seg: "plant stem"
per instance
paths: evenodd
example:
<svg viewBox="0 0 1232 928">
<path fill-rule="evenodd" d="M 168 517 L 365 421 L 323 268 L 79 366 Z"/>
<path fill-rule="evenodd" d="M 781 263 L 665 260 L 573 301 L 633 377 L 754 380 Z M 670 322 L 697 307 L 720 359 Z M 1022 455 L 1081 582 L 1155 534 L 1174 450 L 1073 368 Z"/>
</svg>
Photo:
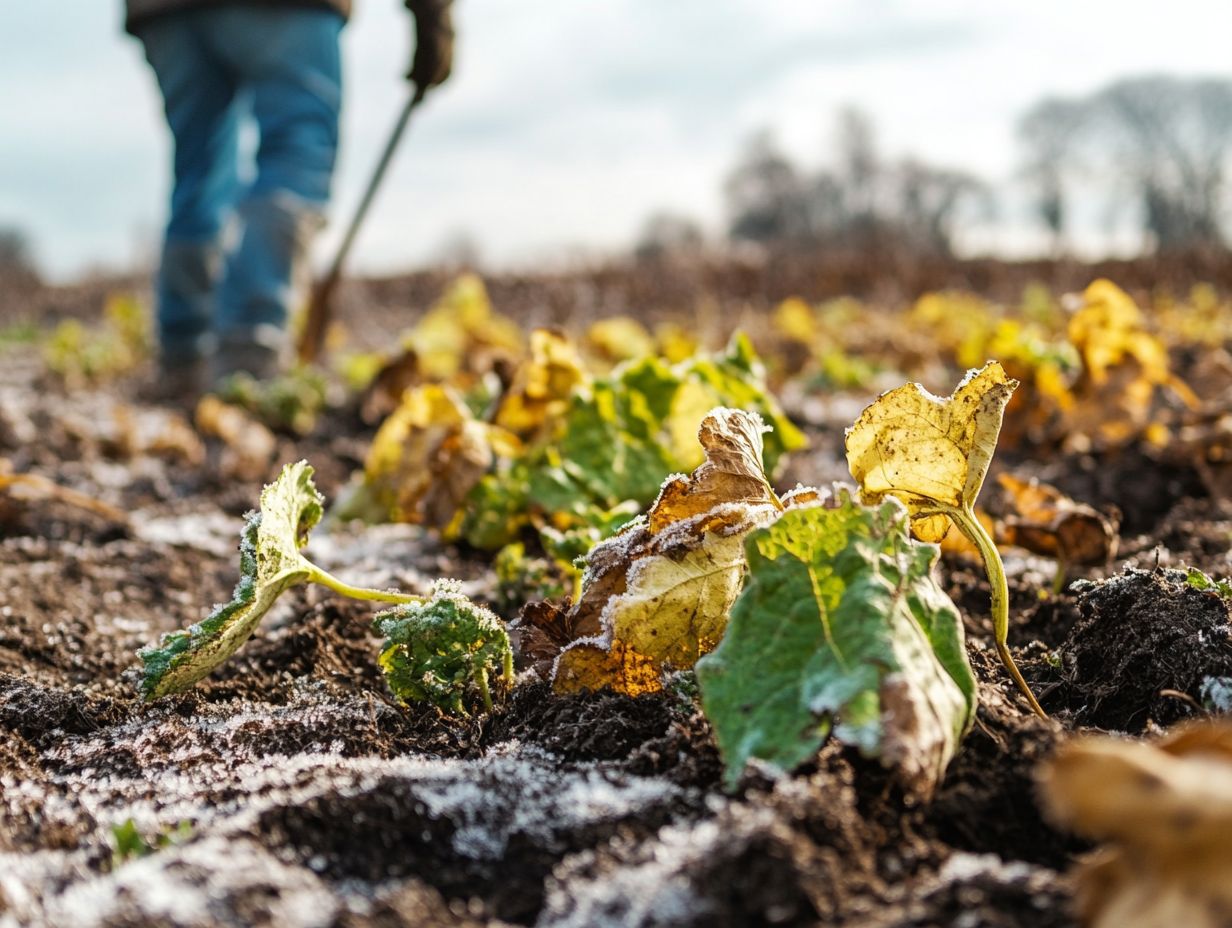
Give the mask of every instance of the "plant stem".
<svg viewBox="0 0 1232 928">
<path fill-rule="evenodd" d="M 323 570 L 317 569 L 311 579 L 316 582 L 344 596 L 359 600 L 395 603 L 422 603 L 427 602 L 427 597 L 417 595 L 377 590 L 349 585 Z"/>
<path fill-rule="evenodd" d="M 484 705 L 486 712 L 491 713 L 493 708 L 493 704 L 490 692 L 487 670 L 485 666 L 480 666 L 477 670 L 475 676 L 475 682 L 479 689 Z"/>
<path fill-rule="evenodd" d="M 1008 587 L 1002 561 L 994 542 L 969 506 L 965 503 L 960 507 L 944 510 L 967 537 L 979 550 L 983 560 L 991 587 L 991 608 L 995 642 L 1001 660 L 1036 715 L 1042 718 L 1048 717 L 1034 696 L 1016 665 L 1007 645 L 1009 619 L 1008 614 Z"/>
<path fill-rule="evenodd" d="M 502 664 L 503 678 L 506 685 L 511 688 L 514 683 L 514 662 L 512 650 L 507 647 L 504 653 Z"/>
</svg>

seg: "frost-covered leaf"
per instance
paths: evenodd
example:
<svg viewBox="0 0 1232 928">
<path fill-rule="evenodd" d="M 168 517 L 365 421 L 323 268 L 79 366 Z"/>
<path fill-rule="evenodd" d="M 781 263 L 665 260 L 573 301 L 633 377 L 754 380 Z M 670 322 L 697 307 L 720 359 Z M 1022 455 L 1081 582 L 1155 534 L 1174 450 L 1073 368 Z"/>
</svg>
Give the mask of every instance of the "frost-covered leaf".
<svg viewBox="0 0 1232 928">
<path fill-rule="evenodd" d="M 931 575 L 937 549 L 910 541 L 906 511 L 893 499 L 873 508 L 863 507 L 842 492 L 835 505 L 812 503 L 789 508 L 773 525 L 753 531 L 744 542 L 750 573 L 744 589 L 732 608 L 730 626 L 720 646 L 696 664 L 704 711 L 714 728 L 724 760 L 728 785 L 736 784 L 748 760 L 758 758 L 788 772 L 814 755 L 830 733 L 889 766 L 908 789 L 926 796 L 935 788 L 975 714 L 975 682 L 965 655 L 961 617 Z"/>
<path fill-rule="evenodd" d="M 716 409 L 703 421 L 699 434 L 707 459 L 690 477 L 669 477 L 647 517 L 595 547 L 588 556 L 580 600 L 569 612 L 570 625 L 582 639 L 561 653 L 556 665 L 554 684 L 557 693 L 608 687 L 633 695 L 660 688 L 664 669 L 687 669 L 719 642 L 726 626 L 728 608 L 739 592 L 745 566 L 742 538 L 749 530 L 772 519 L 782 507 L 771 491 L 759 463 L 763 425 L 756 415 L 729 409 Z"/>
<path fill-rule="evenodd" d="M 940 399 L 924 390 L 919 384 L 910 383 L 883 394 L 865 410 L 846 434 L 846 450 L 851 472 L 860 487 L 862 499 L 872 505 L 891 495 L 905 504 L 912 515 L 914 533 L 924 541 L 939 542 L 948 529 L 947 511 L 975 505 L 995 449 L 1003 412 L 1018 382 L 1008 378 L 1000 364 L 993 360 L 978 371 L 971 371 L 950 397 Z"/>
<path fill-rule="evenodd" d="M 487 712 L 491 710 L 490 679 L 495 673 L 507 688 L 513 684 L 513 662 L 508 635 L 501 620 L 491 611 L 468 600 L 455 582 L 439 581 L 426 602 L 404 604 L 378 614 L 373 621 L 374 630 L 386 638 L 378 660 L 391 690 L 402 703 L 428 701 L 443 711 L 466 716 L 468 692 L 478 696 Z"/>
<path fill-rule="evenodd" d="M 278 478 L 261 492 L 260 511 L 249 515 L 242 532 L 240 546 L 240 579 L 229 602 L 218 605 L 200 624 L 164 635 L 158 647 L 148 647 L 137 652 L 145 667 L 140 689 L 148 700 L 189 688 L 233 654 L 250 636 L 281 593 L 298 584 L 314 581 L 351 597 L 401 603 L 418 597 L 351 587 L 317 567 L 299 552 L 322 515 L 323 500 L 312 481 L 313 469 L 304 461 L 285 466 Z"/>
<path fill-rule="evenodd" d="M 1052 820 L 1106 846 L 1079 866 L 1077 876 L 1082 922 L 1094 928 L 1154 928 L 1183 925 L 1187 928 L 1226 928 L 1232 907 L 1232 755 L 1232 724 L 1225 721 L 1193 723 L 1176 729 L 1154 744 L 1101 736 L 1079 737 L 1064 745 L 1044 767 L 1041 775 L 1043 800 Z"/>
</svg>

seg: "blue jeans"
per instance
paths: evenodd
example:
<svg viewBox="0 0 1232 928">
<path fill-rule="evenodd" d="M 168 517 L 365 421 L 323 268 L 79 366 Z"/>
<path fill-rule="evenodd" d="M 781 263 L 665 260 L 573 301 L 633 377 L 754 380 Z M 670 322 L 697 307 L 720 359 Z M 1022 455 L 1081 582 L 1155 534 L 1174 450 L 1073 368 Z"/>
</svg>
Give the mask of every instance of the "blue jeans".
<svg viewBox="0 0 1232 928">
<path fill-rule="evenodd" d="M 256 338 L 280 340 L 289 314 L 294 282 L 313 233 L 322 225 L 336 156 L 341 89 L 339 36 L 343 17 L 327 10 L 235 5 L 169 14 L 142 27 L 139 35 L 164 97 L 166 117 L 174 139 L 174 185 L 157 286 L 159 334 L 164 360 L 175 362 L 205 357 L 216 343 Z M 239 131 L 247 118 L 255 122 L 259 137 L 254 175 L 249 184 L 240 182 Z"/>
</svg>

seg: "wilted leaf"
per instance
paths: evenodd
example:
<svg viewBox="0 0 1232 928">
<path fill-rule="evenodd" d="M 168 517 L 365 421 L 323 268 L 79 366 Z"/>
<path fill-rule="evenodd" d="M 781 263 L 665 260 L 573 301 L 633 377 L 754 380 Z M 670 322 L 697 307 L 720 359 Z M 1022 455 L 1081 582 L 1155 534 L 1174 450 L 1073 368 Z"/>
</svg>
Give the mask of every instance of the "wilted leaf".
<svg viewBox="0 0 1232 928">
<path fill-rule="evenodd" d="M 1166 387 L 1188 408 L 1196 408 L 1200 403 L 1188 386 L 1171 372 L 1166 347 L 1145 329 L 1141 312 L 1129 296 L 1109 280 L 1099 279 L 1090 284 L 1082 295 L 1082 304 L 1069 322 L 1068 337 L 1083 359 L 1083 373 L 1074 389 L 1075 401 L 1068 410 L 1063 423 L 1067 445 L 1076 450 L 1085 450 L 1092 445 L 1116 447 L 1133 440 L 1157 423 L 1153 418 L 1159 389 Z"/>
<path fill-rule="evenodd" d="M 891 495 L 905 504 L 912 516 L 912 529 L 921 540 L 936 542 L 945 536 L 951 512 L 975 504 L 994 452 L 1004 409 L 1018 382 L 1008 379 L 999 363 L 994 361 L 969 374 L 949 398 L 938 398 L 912 382 L 881 395 L 846 432 L 846 450 L 851 473 L 860 486 L 862 500 L 872 505 Z"/>
<path fill-rule="evenodd" d="M 741 411 L 718 408 L 703 423 L 699 433 L 707 459 L 691 477 L 673 477 L 665 483 L 646 520 L 630 526 L 615 537 L 598 545 L 589 555 L 580 598 L 569 614 L 573 629 L 585 638 L 562 652 L 556 666 L 554 684 L 557 693 L 608 687 L 634 695 L 658 688 L 665 668 L 686 669 L 721 640 L 728 609 L 738 592 L 744 571 L 743 535 L 781 510 L 759 466 L 763 425 L 758 417 Z"/>
<path fill-rule="evenodd" d="M 467 715 L 466 696 L 472 689 L 480 698 L 486 711 L 491 711 L 490 677 L 495 672 L 507 688 L 513 685 L 513 659 L 504 625 L 496 615 L 465 597 L 456 582 L 438 581 L 428 601 L 396 606 L 373 617 L 373 630 L 386 638 L 378 660 L 393 694 L 404 703 L 428 701 L 439 709 L 459 715 Z"/>
<path fill-rule="evenodd" d="M 420 597 L 351 587 L 317 567 L 299 552 L 322 515 L 323 499 L 312 483 L 312 468 L 304 461 L 285 466 L 277 479 L 262 491 L 259 512 L 249 514 L 240 539 L 240 579 L 229 602 L 218 605 L 201 623 L 164 635 L 158 647 L 148 647 L 137 652 L 145 667 L 140 689 L 148 700 L 189 688 L 233 654 L 250 636 L 281 593 L 298 583 L 317 582 L 347 596 L 389 602 L 419 601 Z"/>
<path fill-rule="evenodd" d="M 564 334 L 551 329 L 536 329 L 530 335 L 530 358 L 519 367 L 510 390 L 502 397 L 495 419 L 496 424 L 526 439 L 554 424 L 566 412 L 573 390 L 589 380 L 576 349 Z"/>
<path fill-rule="evenodd" d="M 616 316 L 598 320 L 589 326 L 585 335 L 585 344 L 590 353 L 609 364 L 613 364 L 650 355 L 656 350 L 655 340 L 639 321 L 628 316 Z"/>
<path fill-rule="evenodd" d="M 277 439 L 268 428 L 239 406 L 226 403 L 213 394 L 207 394 L 198 401 L 194 416 L 197 427 L 205 436 L 219 438 L 225 446 L 221 467 L 224 474 L 244 480 L 256 480 L 267 476 L 277 450 Z"/>
<path fill-rule="evenodd" d="M 1021 675 L 1008 648 L 1008 589 L 1000 556 L 993 541 L 975 515 L 974 506 L 994 454 L 1004 410 L 1018 382 L 1008 379 L 999 363 L 991 361 L 978 371 L 971 371 L 949 398 L 937 398 L 917 384 L 908 384 L 882 394 L 845 433 L 848 465 L 859 486 L 862 501 L 873 505 L 891 496 L 905 504 L 912 517 L 912 531 L 918 539 L 935 542 L 943 539 L 952 520 L 980 550 L 990 580 L 994 634 L 1000 658 L 1037 715 L 1046 716 Z"/>
<path fill-rule="evenodd" d="M 421 375 L 429 381 L 447 381 L 463 371 L 487 370 L 494 358 L 504 355 L 518 355 L 522 345 L 522 333 L 515 322 L 494 313 L 482 280 L 475 275 L 466 274 L 457 278 L 433 307 L 404 338 L 405 345 L 414 349 L 419 357 Z"/>
<path fill-rule="evenodd" d="M 1078 868 L 1079 898 L 1084 923 L 1092 928 L 1226 928 L 1232 907 L 1232 755 L 1232 725 L 1226 722 L 1202 722 L 1180 727 L 1155 744 L 1098 736 L 1077 738 L 1062 747 L 1041 771 L 1042 795 L 1052 820 L 1106 846 Z"/>
<path fill-rule="evenodd" d="M 1104 565 L 1115 556 L 1118 538 L 1115 526 L 1109 518 L 1086 504 L 1076 502 L 1051 485 L 1036 480 L 1024 481 L 1009 474 L 1001 474 L 997 480 L 1009 499 L 1009 508 L 1000 525 L 998 540 L 1072 565 Z"/>
<path fill-rule="evenodd" d="M 128 525 L 128 514 L 109 504 L 96 498 L 60 485 L 50 479 L 37 474 L 25 473 L 10 473 L 0 468 L 0 494 L 17 499 L 51 499 L 93 513 L 120 525 Z"/>
<path fill-rule="evenodd" d="M 961 617 L 930 574 L 937 549 L 910 542 L 905 508 L 892 499 L 868 509 L 842 494 L 835 505 L 809 504 L 791 508 L 771 526 L 753 531 L 745 541 L 750 577 L 732 609 L 730 627 L 721 645 L 696 665 L 705 713 L 714 727 L 731 787 L 737 782 L 747 761 L 755 757 L 788 771 L 813 756 L 830 733 L 889 766 L 911 792 L 931 795 L 975 714 L 975 682 L 965 656 Z"/>
<path fill-rule="evenodd" d="M 383 423 L 370 446 L 361 483 L 340 501 L 335 513 L 340 518 L 382 518 L 394 521 L 424 523 L 443 529 L 451 524 L 463 500 L 493 465 L 497 449 L 512 456 L 521 452 L 520 442 L 502 429 L 474 419 L 462 399 L 451 388 L 431 383 L 406 391 L 398 408 Z"/>
</svg>

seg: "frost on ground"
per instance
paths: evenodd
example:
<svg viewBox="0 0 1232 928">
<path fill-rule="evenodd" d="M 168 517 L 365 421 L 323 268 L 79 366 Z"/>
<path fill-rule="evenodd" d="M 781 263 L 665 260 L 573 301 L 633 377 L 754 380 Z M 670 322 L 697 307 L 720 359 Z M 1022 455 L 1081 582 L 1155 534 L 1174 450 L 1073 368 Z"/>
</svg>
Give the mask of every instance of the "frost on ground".
<svg viewBox="0 0 1232 928">
<path fill-rule="evenodd" d="M 143 718 L 89 736 L 67 737 L 39 757 L 44 769 L 57 772 L 38 781 L 5 777 L 0 805 L 7 831 L 20 835 L 24 826 L 79 835 L 75 846 L 33 853 L 20 845 L 0 854 L 0 926 L 148 924 L 193 926 L 231 923 L 312 926 L 331 924 L 341 905 L 359 906 L 397 880 L 445 881 L 455 896 L 469 878 L 477 889 L 510 854 L 560 856 L 581 834 L 597 841 L 624 822 L 662 821 L 682 790 L 658 778 L 630 778 L 592 764 L 563 765 L 541 750 L 510 741 L 474 759 L 347 757 L 330 744 L 291 755 L 245 756 L 240 736 L 254 725 L 311 725 L 313 714 L 338 709 L 318 703 L 307 692 L 298 704 L 264 712 L 204 713 L 186 718 L 155 709 Z M 131 818 L 143 835 L 169 834 L 182 822 L 192 823 L 188 838 L 143 858 L 110 865 L 110 832 Z"/>
</svg>

